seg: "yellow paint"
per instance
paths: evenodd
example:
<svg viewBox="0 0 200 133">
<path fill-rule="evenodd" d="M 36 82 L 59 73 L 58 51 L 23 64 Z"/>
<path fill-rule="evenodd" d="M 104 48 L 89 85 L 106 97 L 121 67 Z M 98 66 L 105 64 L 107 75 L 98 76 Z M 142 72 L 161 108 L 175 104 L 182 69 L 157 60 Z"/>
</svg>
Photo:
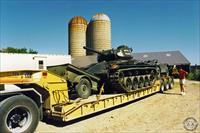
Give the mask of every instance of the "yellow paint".
<svg viewBox="0 0 200 133">
<path fill-rule="evenodd" d="M 69 100 L 67 83 L 66 80 L 50 72 L 41 70 L 42 71 L 36 70 L 37 71 L 31 70 L 22 70 L 20 71 L 14 71 L 0 72 L 0 84 L 29 84 L 31 83 L 36 84 L 43 88 L 43 89 L 47 90 L 48 94 L 48 98 L 44 101 L 44 103 L 43 107 L 47 109 L 51 109 L 55 104 L 59 104 L 68 102 Z"/>
<path fill-rule="evenodd" d="M 160 91 L 160 81 L 156 81 L 153 87 L 148 87 L 142 90 L 140 90 L 126 94 L 122 94 L 110 97 L 103 99 L 96 99 L 100 101 L 97 102 L 97 101 L 88 102 L 80 104 L 79 103 L 75 103 L 63 105 L 61 105 L 59 111 L 54 110 L 52 113 L 53 116 L 59 118 L 64 121 L 68 121 L 68 120 L 76 118 L 90 114 L 112 107 L 125 103 L 129 102 L 148 95 Z"/>
<path fill-rule="evenodd" d="M 54 74 L 47 71 L 34 71 L 24 70 L 22 71 L 21 71 L 0 72 L 0 78 L 1 78 L 0 82 L 1 84 L 6 83 L 10 83 L 15 84 L 16 82 L 19 83 L 24 84 L 33 83 L 39 85 L 40 87 L 48 92 L 48 98 L 44 101 L 43 108 L 45 109 L 49 109 L 50 111 L 50 115 L 51 115 L 55 118 L 65 121 L 76 118 L 86 115 L 112 107 L 125 103 L 129 102 L 148 95 L 159 91 L 160 89 L 160 81 L 156 81 L 153 87 L 147 87 L 143 89 L 134 91 L 129 93 L 113 95 L 113 96 L 102 99 L 98 95 L 96 100 L 88 102 L 73 102 L 69 100 L 67 83 L 66 80 L 57 75 Z"/>
</svg>

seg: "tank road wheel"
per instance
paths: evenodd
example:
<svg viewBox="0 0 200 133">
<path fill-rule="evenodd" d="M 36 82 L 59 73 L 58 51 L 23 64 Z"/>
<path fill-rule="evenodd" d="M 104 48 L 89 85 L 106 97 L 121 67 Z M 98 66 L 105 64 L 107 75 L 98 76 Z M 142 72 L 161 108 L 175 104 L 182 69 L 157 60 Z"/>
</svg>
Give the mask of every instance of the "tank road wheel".
<svg viewBox="0 0 200 133">
<path fill-rule="evenodd" d="M 144 87 L 148 87 L 149 86 L 149 82 L 150 81 L 146 80 L 144 82 Z"/>
<path fill-rule="evenodd" d="M 169 89 L 173 89 L 174 85 L 174 81 L 173 78 L 170 77 L 169 80 Z"/>
<path fill-rule="evenodd" d="M 143 88 L 144 86 L 144 81 L 143 77 L 140 77 L 139 80 L 139 85 L 138 83 L 139 87 L 139 88 Z"/>
<path fill-rule="evenodd" d="M 150 79 L 149 81 L 148 77 L 145 77 L 144 84 L 145 88 L 146 87 L 150 85 Z"/>
<path fill-rule="evenodd" d="M 155 79 L 154 75 L 150 75 L 150 85 L 151 87 L 154 83 Z"/>
<path fill-rule="evenodd" d="M 130 92 L 132 89 L 132 83 L 131 78 L 127 77 L 126 79 L 125 77 L 124 84 L 124 89 L 127 91 L 125 92 Z"/>
<path fill-rule="evenodd" d="M 23 95 L 15 95 L 17 96 L 13 96 L 6 99 L 1 102 L 0 103 L 0 132 L 4 133 L 11 132 L 34 132 L 38 124 L 39 120 L 39 110 L 35 102 L 31 99 Z"/>
<path fill-rule="evenodd" d="M 80 81 L 76 86 L 76 91 L 79 97 L 84 98 L 82 99 L 87 99 L 91 94 L 91 86 L 90 82 L 86 79 L 81 79 Z"/>
<path fill-rule="evenodd" d="M 132 87 L 133 91 L 134 90 L 138 89 L 138 79 L 136 78 L 134 78 L 132 84 L 133 89 Z"/>
<path fill-rule="evenodd" d="M 123 83 L 124 79 L 124 73 L 123 72 L 119 72 L 119 77 L 118 78 L 119 82 Z"/>
</svg>

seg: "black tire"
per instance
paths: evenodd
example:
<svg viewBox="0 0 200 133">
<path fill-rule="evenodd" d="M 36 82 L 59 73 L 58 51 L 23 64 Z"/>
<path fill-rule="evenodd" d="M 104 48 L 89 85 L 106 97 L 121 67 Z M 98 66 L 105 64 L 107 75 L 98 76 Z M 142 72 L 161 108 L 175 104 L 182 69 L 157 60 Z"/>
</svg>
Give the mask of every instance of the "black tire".
<svg viewBox="0 0 200 133">
<path fill-rule="evenodd" d="M 164 82 L 164 89 L 167 90 L 169 89 L 169 81 L 167 80 L 165 81 Z"/>
<path fill-rule="evenodd" d="M 39 111 L 38 107 L 34 101 L 28 97 L 23 95 L 17 95 L 10 97 L 0 102 L 0 132 L 4 133 L 17 132 L 30 132 L 28 133 L 34 132 L 38 124 L 40 118 Z"/>
<path fill-rule="evenodd" d="M 173 89 L 174 85 L 174 81 L 173 78 L 170 78 L 169 81 L 169 89 Z"/>
<path fill-rule="evenodd" d="M 161 81 L 160 86 L 160 92 L 163 93 L 164 93 L 165 89 L 164 85 L 164 81 Z"/>
<path fill-rule="evenodd" d="M 86 79 L 81 79 L 80 81 L 76 86 L 76 91 L 77 93 L 80 98 L 87 99 L 91 94 L 91 86 L 90 82 Z"/>
</svg>

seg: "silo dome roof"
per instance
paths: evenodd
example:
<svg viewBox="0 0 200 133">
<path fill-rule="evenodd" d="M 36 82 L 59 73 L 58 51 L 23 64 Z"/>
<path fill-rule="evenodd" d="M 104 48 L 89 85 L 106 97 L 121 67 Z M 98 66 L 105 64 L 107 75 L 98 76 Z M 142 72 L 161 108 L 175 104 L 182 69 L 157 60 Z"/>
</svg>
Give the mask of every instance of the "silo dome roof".
<svg viewBox="0 0 200 133">
<path fill-rule="evenodd" d="M 101 20 L 110 21 L 110 19 L 106 14 L 100 13 L 95 14 L 92 18 L 91 21 Z"/>
<path fill-rule="evenodd" d="M 74 17 L 70 20 L 69 24 L 83 24 L 87 25 L 87 20 L 84 18 L 80 16 L 76 16 Z"/>
</svg>

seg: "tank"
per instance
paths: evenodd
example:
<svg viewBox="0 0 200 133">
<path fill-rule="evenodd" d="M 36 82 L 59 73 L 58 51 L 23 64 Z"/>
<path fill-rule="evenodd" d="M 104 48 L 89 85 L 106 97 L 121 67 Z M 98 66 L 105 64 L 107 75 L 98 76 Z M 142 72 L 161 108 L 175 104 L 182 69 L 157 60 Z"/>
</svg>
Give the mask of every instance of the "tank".
<svg viewBox="0 0 200 133">
<path fill-rule="evenodd" d="M 110 20 L 108 16 L 102 13 L 97 13 L 97 14 L 93 16 L 89 24 L 89 28 L 88 29 L 90 34 L 87 39 L 89 42 L 89 44 L 88 45 L 95 50 L 104 50 L 111 49 L 111 24 Z M 96 54 L 94 53 L 86 52 L 90 54 Z"/>
<path fill-rule="evenodd" d="M 86 36 L 87 22 L 85 18 L 84 20 L 84 18 L 80 16 L 75 16 L 77 17 L 73 17 L 70 21 L 68 25 L 68 33 L 69 39 L 67 40 L 69 40 L 68 44 L 69 42 L 68 49 L 69 53 L 72 57 L 77 56 L 85 56 L 86 54 L 85 50 L 81 47 L 86 46 Z"/>
<path fill-rule="evenodd" d="M 86 47 L 83 48 L 86 49 L 91 52 L 93 52 L 97 54 L 97 59 L 98 63 L 96 63 L 92 64 L 85 68 L 86 71 L 100 77 L 102 83 L 104 83 L 105 89 L 108 92 L 118 91 L 121 92 L 129 92 L 133 91 L 137 89 L 143 89 L 143 88 L 152 86 L 157 79 L 161 77 L 161 75 L 167 75 L 168 71 L 168 70 L 167 66 L 162 64 L 158 64 L 157 60 L 142 61 L 134 60 L 133 57 L 132 49 L 127 46 L 123 45 L 122 45 L 114 49 L 105 50 L 101 51 L 97 51 L 93 49 Z"/>
</svg>

